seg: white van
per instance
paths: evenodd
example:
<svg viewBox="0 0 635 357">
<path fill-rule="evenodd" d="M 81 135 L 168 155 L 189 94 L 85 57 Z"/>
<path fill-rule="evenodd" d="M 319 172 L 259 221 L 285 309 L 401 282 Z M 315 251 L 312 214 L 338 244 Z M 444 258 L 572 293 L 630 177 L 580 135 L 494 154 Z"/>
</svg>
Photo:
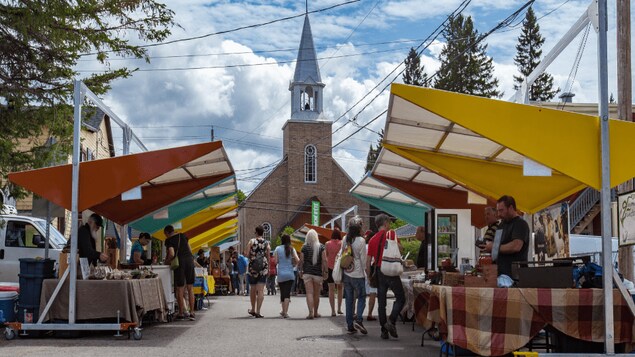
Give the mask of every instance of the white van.
<svg viewBox="0 0 635 357">
<path fill-rule="evenodd" d="M 31 217 L 12 214 L 0 214 L 0 282 L 18 282 L 19 278 L 18 274 L 20 269 L 19 259 L 24 258 L 44 258 L 45 254 L 45 247 L 46 221 L 42 219 Z M 55 260 L 57 265 L 60 253 L 67 241 L 63 235 L 51 225 L 49 233 L 50 237 L 49 244 L 49 258 Z"/>
</svg>

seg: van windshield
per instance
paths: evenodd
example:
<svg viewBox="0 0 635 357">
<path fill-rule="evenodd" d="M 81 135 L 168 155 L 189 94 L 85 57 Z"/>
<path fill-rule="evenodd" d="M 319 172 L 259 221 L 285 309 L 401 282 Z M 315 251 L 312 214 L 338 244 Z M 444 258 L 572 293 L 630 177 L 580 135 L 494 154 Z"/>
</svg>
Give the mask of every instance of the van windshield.
<svg viewBox="0 0 635 357">
<path fill-rule="evenodd" d="M 65 237 L 53 226 L 49 224 L 50 230 L 50 247 L 57 249 L 62 249 L 66 245 L 67 241 Z M 41 230 L 46 235 L 46 222 L 43 220 L 36 220 L 35 223 Z"/>
</svg>

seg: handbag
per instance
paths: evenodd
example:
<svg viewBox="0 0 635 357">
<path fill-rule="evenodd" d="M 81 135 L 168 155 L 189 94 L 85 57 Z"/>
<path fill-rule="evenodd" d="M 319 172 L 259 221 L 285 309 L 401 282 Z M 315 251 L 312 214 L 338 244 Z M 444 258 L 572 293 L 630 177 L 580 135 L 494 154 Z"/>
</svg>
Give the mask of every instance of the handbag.
<svg viewBox="0 0 635 357">
<path fill-rule="evenodd" d="M 340 267 L 346 271 L 351 271 L 354 266 L 354 258 L 352 250 L 352 247 L 349 246 L 348 249 L 341 254 Z"/>
<path fill-rule="evenodd" d="M 374 258 L 375 258 L 375 262 L 373 266 L 372 265 L 370 269 L 369 286 L 372 288 L 377 288 L 378 284 L 378 276 L 376 264 L 377 264 L 378 259 L 380 251 L 383 245 L 383 243 L 381 240 L 384 237 L 380 238 L 380 244 L 379 242 L 377 252 Z M 384 232 L 384 236 L 385 238 L 385 234 Z"/>
<path fill-rule="evenodd" d="M 180 264 L 179 262 L 178 253 L 180 249 L 180 245 L 181 237 L 179 233 L 178 240 L 179 238 L 177 250 L 175 252 L 175 257 L 171 260 L 170 264 L 170 268 L 171 270 L 175 270 L 179 268 Z"/>
<path fill-rule="evenodd" d="M 403 273 L 403 267 L 401 255 L 399 248 L 398 243 L 395 232 L 391 230 L 387 232 L 384 251 L 382 258 L 381 269 L 381 274 L 392 277 L 399 276 Z"/>
</svg>

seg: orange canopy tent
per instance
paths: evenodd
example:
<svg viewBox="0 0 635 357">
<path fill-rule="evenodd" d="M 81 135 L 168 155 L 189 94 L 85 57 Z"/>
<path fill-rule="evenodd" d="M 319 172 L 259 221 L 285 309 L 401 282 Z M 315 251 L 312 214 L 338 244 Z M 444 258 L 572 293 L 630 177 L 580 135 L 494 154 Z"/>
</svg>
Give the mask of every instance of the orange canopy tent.
<svg viewBox="0 0 635 357">
<path fill-rule="evenodd" d="M 182 198 L 193 194 L 209 186 L 234 174 L 221 141 L 207 143 L 140 153 L 80 163 L 78 211 L 89 209 L 119 224 L 126 224 L 162 208 Z M 72 164 L 64 165 L 9 174 L 9 180 L 66 209 L 71 209 L 71 200 Z M 141 199 L 124 201 L 120 195 L 137 187 L 141 188 Z"/>
</svg>

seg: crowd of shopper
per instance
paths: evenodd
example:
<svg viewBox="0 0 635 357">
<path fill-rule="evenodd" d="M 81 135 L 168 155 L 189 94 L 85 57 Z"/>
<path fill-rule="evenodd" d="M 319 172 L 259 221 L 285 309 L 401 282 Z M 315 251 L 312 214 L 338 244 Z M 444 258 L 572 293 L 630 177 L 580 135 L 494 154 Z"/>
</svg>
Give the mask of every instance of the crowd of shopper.
<svg viewBox="0 0 635 357">
<path fill-rule="evenodd" d="M 320 318 L 320 295 L 324 282 L 328 287 L 329 304 L 332 316 L 345 314 L 348 334 L 358 333 L 368 334 L 364 324 L 364 315 L 367 321 L 374 321 L 373 311 L 376 298 L 379 302 L 378 307 L 379 320 L 381 327 L 381 339 L 398 338 L 395 322 L 405 303 L 404 290 L 399 277 L 382 274 L 381 269 L 383 248 L 388 240 L 396 240 L 394 231 L 390 231 L 390 219 L 386 214 L 380 214 L 374 218 L 379 231 L 374 234 L 370 231 L 363 231 L 363 220 L 358 216 L 351 218 L 347 225 L 345 235 L 338 229 L 334 230 L 328 242 L 321 244 L 316 231 L 312 229 L 307 232 L 305 241 L 298 253 L 292 246 L 290 235 L 282 235 L 280 245 L 272 251 L 268 241 L 262 237 L 264 230 L 260 225 L 255 229 L 256 237 L 250 240 L 245 252 L 248 262 L 248 282 L 252 285 L 249 314 L 257 318 L 263 317 L 260 313 L 264 297 L 264 288 L 266 283 L 268 296 L 277 294 L 276 283 L 279 289 L 281 309 L 280 314 L 281 318 L 289 318 L 288 311 L 292 296 L 304 289 L 307 309 L 306 319 Z M 391 289 L 396 299 L 389 314 L 387 314 L 387 291 Z M 342 301 L 345 300 L 345 312 L 342 311 Z"/>
</svg>

